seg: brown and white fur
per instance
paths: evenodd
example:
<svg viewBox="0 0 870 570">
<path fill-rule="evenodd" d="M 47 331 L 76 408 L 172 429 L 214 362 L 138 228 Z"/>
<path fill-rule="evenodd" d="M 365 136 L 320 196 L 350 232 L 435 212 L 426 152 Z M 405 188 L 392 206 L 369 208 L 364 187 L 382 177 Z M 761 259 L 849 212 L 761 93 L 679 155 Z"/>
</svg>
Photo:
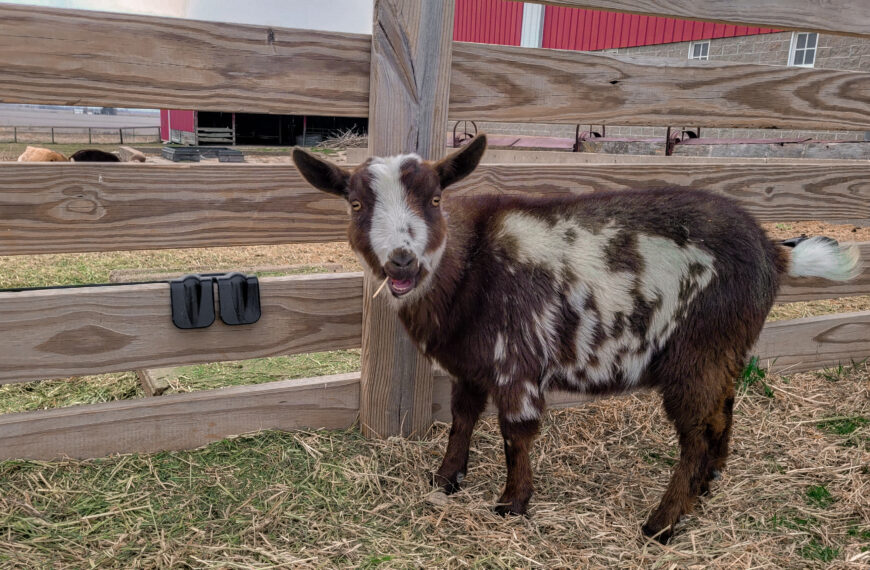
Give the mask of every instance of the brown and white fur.
<svg viewBox="0 0 870 570">
<path fill-rule="evenodd" d="M 784 275 L 811 275 L 843 280 L 858 274 L 858 253 L 824 238 L 813 238 L 789 250 L 774 243 L 748 214 L 730 199 L 696 190 L 606 191 L 557 200 L 491 195 L 440 199 L 445 188 L 474 171 L 486 147 L 485 136 L 479 136 L 458 152 L 438 162 L 427 162 L 414 155 L 370 159 L 350 172 L 296 148 L 292 157 L 302 175 L 315 187 L 347 199 L 350 209 L 349 243 L 375 277 L 386 280 L 398 315 L 418 347 L 456 378 L 452 396 L 453 421 L 446 454 L 435 480 L 449 493 L 457 490 L 467 471 L 470 435 L 489 397 L 497 406 L 508 471 L 506 486 L 496 508 L 499 513 L 525 513 L 533 490 L 529 452 L 544 410 L 544 392 L 551 388 L 598 395 L 653 387 L 662 393 L 664 406 L 679 435 L 681 457 L 663 498 L 642 529 L 646 534 L 667 541 L 674 525 L 724 467 L 731 428 L 735 382 L 763 325 Z"/>
</svg>

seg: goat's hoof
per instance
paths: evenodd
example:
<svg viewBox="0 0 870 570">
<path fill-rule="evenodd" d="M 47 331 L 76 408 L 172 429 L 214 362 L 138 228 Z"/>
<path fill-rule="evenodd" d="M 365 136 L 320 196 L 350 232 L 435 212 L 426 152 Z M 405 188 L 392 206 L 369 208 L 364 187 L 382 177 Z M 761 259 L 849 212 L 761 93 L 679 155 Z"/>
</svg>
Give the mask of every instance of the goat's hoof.
<svg viewBox="0 0 870 570">
<path fill-rule="evenodd" d="M 720 480 L 722 477 L 722 472 L 719 470 L 713 470 L 711 473 L 711 480 L 714 481 Z"/>
<path fill-rule="evenodd" d="M 510 502 L 504 501 L 494 506 L 494 512 L 499 515 L 504 517 L 509 516 L 520 516 L 527 515 L 527 505 L 519 502 Z"/>
<path fill-rule="evenodd" d="M 451 477 L 446 477 L 436 472 L 431 474 L 431 478 L 430 479 L 433 486 L 441 488 L 446 495 L 454 494 L 460 490 L 460 484 L 465 474 L 460 472 Z"/>
<path fill-rule="evenodd" d="M 669 526 L 662 529 L 654 527 L 647 523 L 642 526 L 642 532 L 646 537 L 654 539 L 662 544 L 667 544 L 673 534 L 673 527 Z"/>
</svg>

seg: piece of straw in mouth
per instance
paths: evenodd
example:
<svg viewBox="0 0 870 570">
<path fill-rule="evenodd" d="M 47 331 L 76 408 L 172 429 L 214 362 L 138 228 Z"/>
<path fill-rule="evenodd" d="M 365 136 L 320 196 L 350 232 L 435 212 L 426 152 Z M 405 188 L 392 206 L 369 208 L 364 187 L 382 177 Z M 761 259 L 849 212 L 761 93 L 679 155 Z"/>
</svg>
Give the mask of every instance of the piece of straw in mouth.
<svg viewBox="0 0 870 570">
<path fill-rule="evenodd" d="M 376 298 L 384 288 L 386 285 L 389 278 L 385 278 L 381 285 L 380 286 L 374 294 L 372 298 Z"/>
</svg>

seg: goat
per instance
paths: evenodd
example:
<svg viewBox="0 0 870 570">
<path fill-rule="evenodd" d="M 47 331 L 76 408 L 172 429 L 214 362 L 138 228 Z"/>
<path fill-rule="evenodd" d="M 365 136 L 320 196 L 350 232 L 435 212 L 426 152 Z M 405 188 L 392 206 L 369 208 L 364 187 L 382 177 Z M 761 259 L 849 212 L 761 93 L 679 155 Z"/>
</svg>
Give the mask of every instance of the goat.
<svg viewBox="0 0 870 570">
<path fill-rule="evenodd" d="M 121 162 L 120 158 L 116 155 L 112 153 L 97 149 L 83 149 L 76 152 L 70 156 L 70 160 L 74 162 Z"/>
<path fill-rule="evenodd" d="M 51 150 L 39 147 L 27 146 L 24 152 L 17 159 L 18 162 L 64 162 L 68 161 L 68 158 L 62 154 Z"/>
<path fill-rule="evenodd" d="M 300 173 L 312 186 L 347 200 L 350 217 L 349 244 L 373 276 L 386 282 L 399 317 L 418 348 L 454 376 L 451 407 L 453 418 L 446 454 L 433 480 L 449 494 L 456 491 L 467 471 L 471 435 L 489 397 L 496 404 L 507 464 L 507 481 L 495 510 L 500 514 L 525 514 L 533 491 L 529 450 L 540 427 L 545 390 L 558 389 L 590 394 L 610 394 L 642 388 L 656 388 L 679 435 L 681 456 L 661 501 L 641 529 L 664 543 L 672 535 L 673 527 L 726 464 L 736 380 L 760 332 L 784 275 L 849 280 L 860 272 L 857 248 L 842 248 L 828 238 L 812 238 L 789 250 L 773 242 L 747 213 L 730 199 L 704 191 L 687 189 L 602 192 L 557 199 L 488 195 L 442 199 L 443 190 L 472 173 L 484 153 L 487 139 L 481 134 L 459 151 L 436 163 L 413 155 L 369 159 L 351 172 L 296 148 L 292 157 Z"/>
</svg>

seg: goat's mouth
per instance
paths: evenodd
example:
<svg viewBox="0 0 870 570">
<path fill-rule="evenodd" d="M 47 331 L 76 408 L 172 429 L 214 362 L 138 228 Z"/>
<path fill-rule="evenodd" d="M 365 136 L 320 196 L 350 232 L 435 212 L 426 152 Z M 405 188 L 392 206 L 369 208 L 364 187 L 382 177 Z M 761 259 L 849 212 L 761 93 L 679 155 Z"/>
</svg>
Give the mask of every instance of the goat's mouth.
<svg viewBox="0 0 870 570">
<path fill-rule="evenodd" d="M 409 274 L 393 275 L 387 274 L 387 285 L 394 297 L 401 297 L 409 293 L 415 289 L 419 282 L 420 273 L 419 271 L 415 274 Z"/>
<path fill-rule="evenodd" d="M 400 297 L 412 291 L 417 286 L 417 276 L 415 276 L 408 278 L 399 279 L 388 276 L 388 286 L 392 294 L 396 297 Z"/>
</svg>

